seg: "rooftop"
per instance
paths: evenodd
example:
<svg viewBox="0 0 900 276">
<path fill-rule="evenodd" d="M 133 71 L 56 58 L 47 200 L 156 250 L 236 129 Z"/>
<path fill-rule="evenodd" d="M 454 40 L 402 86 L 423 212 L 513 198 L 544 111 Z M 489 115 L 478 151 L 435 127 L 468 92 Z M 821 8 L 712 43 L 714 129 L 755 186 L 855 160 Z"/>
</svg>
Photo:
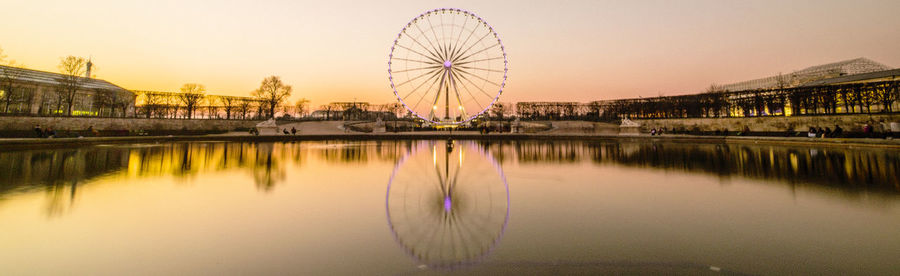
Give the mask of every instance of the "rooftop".
<svg viewBox="0 0 900 276">
<path fill-rule="evenodd" d="M 815 86 L 835 84 L 856 82 L 870 80 L 879 80 L 883 79 L 892 80 L 900 79 L 900 69 L 893 69 L 887 70 L 874 72 L 851 75 L 843 76 L 832 78 L 814 81 L 807 83 L 801 86 Z"/>
<path fill-rule="evenodd" d="M 65 76 L 62 74 L 42 71 L 24 68 L 6 66 L 0 65 L 0 72 L 16 70 L 20 70 L 21 74 L 17 77 L 17 81 L 21 81 L 51 85 L 59 85 L 59 79 Z M 101 79 L 78 77 L 83 80 L 82 87 L 89 89 L 128 90 Z"/>
<path fill-rule="evenodd" d="M 763 78 L 756 79 L 727 84 L 722 86 L 722 90 L 735 91 L 773 88 L 783 85 L 787 87 L 791 87 L 802 86 L 815 81 L 843 76 L 861 74 L 884 71 L 893 69 L 893 68 L 866 58 L 857 58 L 812 66 L 786 74 L 780 74 Z"/>
</svg>

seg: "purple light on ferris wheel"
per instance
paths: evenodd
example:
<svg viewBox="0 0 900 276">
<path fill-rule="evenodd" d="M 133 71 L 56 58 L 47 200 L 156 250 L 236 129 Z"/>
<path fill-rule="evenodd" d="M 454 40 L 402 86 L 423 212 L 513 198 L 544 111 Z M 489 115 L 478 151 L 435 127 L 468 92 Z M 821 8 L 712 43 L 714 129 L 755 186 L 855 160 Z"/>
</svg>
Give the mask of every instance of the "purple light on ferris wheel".
<svg viewBox="0 0 900 276">
<path fill-rule="evenodd" d="M 452 202 L 450 196 L 446 196 L 444 200 L 444 208 L 445 212 L 450 212 L 450 211 L 452 207 Z"/>
</svg>

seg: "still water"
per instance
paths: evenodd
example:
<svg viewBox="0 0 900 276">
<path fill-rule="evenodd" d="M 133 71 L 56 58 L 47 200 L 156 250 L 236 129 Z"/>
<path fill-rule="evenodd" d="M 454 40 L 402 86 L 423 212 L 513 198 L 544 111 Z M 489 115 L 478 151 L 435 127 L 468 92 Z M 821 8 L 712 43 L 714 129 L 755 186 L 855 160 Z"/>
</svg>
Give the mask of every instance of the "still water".
<svg viewBox="0 0 900 276">
<path fill-rule="evenodd" d="M 514 141 L 502 142 L 446 141 L 297 142 L 293 143 L 237 143 L 207 142 L 89 146 L 74 149 L 0 151 L 0 275 L 40 274 L 92 275 L 249 274 L 462 274 L 530 273 L 647 274 L 900 274 L 900 152 L 880 149 L 842 149 L 746 145 L 577 141 Z"/>
</svg>

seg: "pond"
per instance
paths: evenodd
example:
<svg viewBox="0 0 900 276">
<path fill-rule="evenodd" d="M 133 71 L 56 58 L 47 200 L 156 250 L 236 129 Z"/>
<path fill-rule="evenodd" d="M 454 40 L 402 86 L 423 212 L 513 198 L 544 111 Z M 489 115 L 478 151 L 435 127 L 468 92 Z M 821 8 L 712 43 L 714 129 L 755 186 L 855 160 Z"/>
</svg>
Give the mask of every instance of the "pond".
<svg viewBox="0 0 900 276">
<path fill-rule="evenodd" d="M 576 141 L 326 141 L 283 143 L 199 142 L 148 144 L 114 144 L 58 149 L 0 151 L 0 248 L 0 274 L 156 275 L 165 274 L 356 274 L 614 274 L 900 274 L 900 178 L 900 152 L 892 150 L 653 142 Z"/>
</svg>

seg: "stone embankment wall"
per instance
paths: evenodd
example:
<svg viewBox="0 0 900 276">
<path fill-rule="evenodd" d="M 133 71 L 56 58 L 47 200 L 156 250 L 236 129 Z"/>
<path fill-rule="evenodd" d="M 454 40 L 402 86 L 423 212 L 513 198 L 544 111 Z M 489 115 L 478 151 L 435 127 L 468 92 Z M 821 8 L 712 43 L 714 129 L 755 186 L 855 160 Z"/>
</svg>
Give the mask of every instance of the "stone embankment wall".
<svg viewBox="0 0 900 276">
<path fill-rule="evenodd" d="M 170 134 L 189 134 L 218 133 L 253 127 L 261 121 L 249 120 L 166 119 L 128 118 L 104 118 L 82 117 L 40 117 L 18 116 L 5 116 L 0 118 L 0 137 L 29 137 L 34 135 L 34 126 L 39 125 L 45 129 L 49 127 L 66 136 L 72 136 L 83 135 L 85 130 L 92 126 L 103 135 L 118 135 L 153 134 L 157 135 Z"/>
<path fill-rule="evenodd" d="M 867 123 L 873 126 L 875 132 L 890 131 L 890 122 L 900 122 L 900 114 L 852 114 L 850 115 L 803 116 L 750 117 L 738 118 L 702 118 L 680 119 L 634 119 L 633 121 L 640 123 L 644 131 L 654 128 L 665 128 L 669 130 L 677 130 L 689 132 L 713 132 L 725 130 L 732 132 L 742 131 L 746 125 L 751 132 L 764 133 L 784 133 L 790 131 L 805 132 L 811 127 L 833 128 L 837 124 L 847 132 L 862 132 L 863 126 Z"/>
<path fill-rule="evenodd" d="M 547 124 L 551 125 L 551 130 L 544 132 L 546 133 L 575 134 L 587 134 L 610 135 L 615 135 L 619 134 L 619 125 L 615 124 L 595 122 L 579 121 L 547 121 Z"/>
</svg>

